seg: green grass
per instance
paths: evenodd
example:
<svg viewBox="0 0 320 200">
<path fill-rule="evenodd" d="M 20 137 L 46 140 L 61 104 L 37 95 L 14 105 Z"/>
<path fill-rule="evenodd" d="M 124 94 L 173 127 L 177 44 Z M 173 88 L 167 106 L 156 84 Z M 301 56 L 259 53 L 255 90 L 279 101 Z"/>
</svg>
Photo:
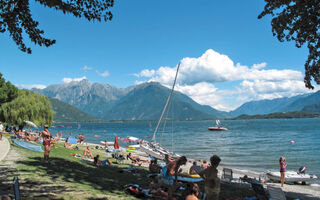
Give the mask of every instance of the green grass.
<svg viewBox="0 0 320 200">
<path fill-rule="evenodd" d="M 112 167 L 96 167 L 91 163 L 83 161 L 70 155 L 73 153 L 78 153 L 82 154 L 85 147 L 81 145 L 80 150 L 72 150 L 63 147 L 63 144 L 59 143 L 56 147 L 51 149 L 50 158 L 50 164 L 43 163 L 43 153 L 32 151 L 18 147 L 12 144 L 11 149 L 19 154 L 21 158 L 16 163 L 15 170 L 7 174 L 7 180 L 12 180 L 14 175 L 19 175 L 21 192 L 24 199 L 114 199 L 136 199 L 135 197 L 128 195 L 124 192 L 123 187 L 128 184 L 137 184 L 144 188 L 148 188 L 150 181 L 145 175 L 149 172 L 145 169 L 138 166 L 138 176 L 128 172 L 125 172 L 121 169 L 131 166 L 125 165 L 114 164 L 115 159 L 110 159 L 113 163 Z M 248 189 L 236 187 L 231 184 L 221 184 L 220 199 L 234 198 L 239 197 L 254 196 L 254 192 Z M 94 156 L 99 154 L 102 160 L 107 156 L 104 150 L 98 150 L 93 147 L 91 150 Z M 11 187 L 5 187 L 11 195 L 12 197 L 12 191 Z M 203 183 L 201 183 L 200 187 L 203 192 Z M 0 190 L 3 189 L 0 182 Z"/>
<path fill-rule="evenodd" d="M 27 185 L 45 185 L 43 187 L 49 198 L 62 199 L 75 199 L 75 197 L 81 199 L 93 199 L 97 198 L 110 199 L 135 199 L 134 197 L 126 195 L 123 190 L 123 186 L 130 183 L 138 184 L 143 187 L 147 187 L 149 181 L 146 177 L 147 171 L 142 168 L 138 169 L 140 176 L 135 176 L 131 173 L 122 171 L 121 169 L 130 165 L 123 165 L 113 164 L 113 167 L 101 166 L 103 167 L 97 167 L 90 163 L 70 155 L 73 153 L 78 153 L 82 154 L 85 147 L 80 147 L 80 150 L 73 150 L 64 148 L 62 144 L 57 144 L 55 148 L 51 148 L 50 157 L 50 164 L 43 163 L 43 153 L 31 151 L 11 145 L 12 148 L 22 154 L 23 158 L 17 162 L 17 169 L 20 174 L 21 184 L 25 183 Z M 91 152 L 95 155 L 100 154 L 103 160 L 105 152 L 101 150 L 91 149 Z M 40 194 L 33 194 L 30 192 L 27 194 L 23 194 L 26 198 L 33 197 Z M 110 159 L 114 163 L 116 159 Z M 49 194 L 54 192 L 54 195 Z"/>
</svg>

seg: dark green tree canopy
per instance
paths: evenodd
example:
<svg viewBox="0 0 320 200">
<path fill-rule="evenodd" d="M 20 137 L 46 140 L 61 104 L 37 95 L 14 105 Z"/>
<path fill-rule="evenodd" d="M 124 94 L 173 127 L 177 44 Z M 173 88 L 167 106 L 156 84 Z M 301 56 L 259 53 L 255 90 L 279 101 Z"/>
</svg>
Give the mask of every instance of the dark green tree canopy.
<svg viewBox="0 0 320 200">
<path fill-rule="evenodd" d="M 312 89 L 314 88 L 311 82 L 313 78 L 316 83 L 320 85 L 320 30 L 319 32 L 320 24 L 320 0 L 265 0 L 266 4 L 264 10 L 258 17 L 260 19 L 267 15 L 271 15 L 273 18 L 271 23 L 273 35 L 277 37 L 280 42 L 287 41 L 295 41 L 297 47 L 299 48 L 305 44 L 306 44 L 309 50 L 308 58 L 305 64 L 305 76 L 304 80 L 306 87 Z"/>
<path fill-rule="evenodd" d="M 24 120 L 32 121 L 37 125 L 41 125 L 48 124 L 50 127 L 53 122 L 54 112 L 52 108 L 51 104 L 48 98 L 39 94 L 26 90 L 19 90 L 17 99 L 16 97 L 13 101 L 7 103 L 1 104 L 0 109 L 0 119 L 8 125 L 15 125 L 24 126 Z"/>
<path fill-rule="evenodd" d="M 0 33 L 8 32 L 21 51 L 26 52 L 30 54 L 32 52 L 30 48 L 26 46 L 23 40 L 23 34 L 26 33 L 29 37 L 32 42 L 40 46 L 44 45 L 48 47 L 54 44 L 55 40 L 43 37 L 44 31 L 38 27 L 39 23 L 33 19 L 29 8 L 30 2 L 29 0 L 0 0 Z M 114 4 L 114 0 L 33 0 L 46 7 L 47 7 L 62 11 L 65 14 L 71 14 L 76 17 L 83 17 L 90 21 L 96 20 L 100 22 L 103 21 L 107 21 L 112 19 L 112 14 L 109 10 Z"/>
<path fill-rule="evenodd" d="M 18 89 L 12 84 L 8 81 L 7 83 L 5 80 L 2 76 L 1 72 L 0 75 L 0 105 L 6 102 L 9 102 L 16 98 L 18 95 Z"/>
</svg>

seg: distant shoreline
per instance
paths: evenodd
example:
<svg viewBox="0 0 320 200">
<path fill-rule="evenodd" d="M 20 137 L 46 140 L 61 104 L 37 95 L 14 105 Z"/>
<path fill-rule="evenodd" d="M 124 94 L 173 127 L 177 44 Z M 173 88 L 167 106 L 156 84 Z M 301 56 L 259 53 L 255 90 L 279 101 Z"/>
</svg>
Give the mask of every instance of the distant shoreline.
<svg viewBox="0 0 320 200">
<path fill-rule="evenodd" d="M 168 119 L 168 121 L 211 121 L 219 119 L 222 120 L 243 120 L 264 119 L 289 119 L 310 118 L 320 118 L 320 113 L 316 113 L 298 112 L 286 112 L 282 113 L 274 113 L 262 115 L 241 115 L 237 117 L 231 118 L 220 118 L 200 119 L 187 119 L 183 120 L 175 119 Z M 95 121 L 67 122 L 54 122 L 55 124 L 64 123 L 104 123 L 125 122 L 157 122 L 158 120 L 151 119 L 149 120 L 109 120 Z"/>
</svg>

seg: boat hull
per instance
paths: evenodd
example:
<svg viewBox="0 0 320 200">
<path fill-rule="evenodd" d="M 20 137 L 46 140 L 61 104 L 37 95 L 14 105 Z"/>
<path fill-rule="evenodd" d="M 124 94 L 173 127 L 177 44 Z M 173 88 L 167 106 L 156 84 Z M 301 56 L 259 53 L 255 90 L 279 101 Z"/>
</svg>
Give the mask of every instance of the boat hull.
<svg viewBox="0 0 320 200">
<path fill-rule="evenodd" d="M 219 127 L 208 127 L 208 130 L 213 131 L 224 131 L 229 130 L 227 128 Z"/>
<path fill-rule="evenodd" d="M 316 181 L 317 177 L 316 175 L 304 174 L 298 174 L 297 172 L 291 171 L 287 171 L 285 174 L 285 182 L 300 182 L 311 183 L 315 181 Z M 279 182 L 281 178 L 280 172 L 267 172 L 266 175 L 270 180 L 274 181 Z"/>
</svg>

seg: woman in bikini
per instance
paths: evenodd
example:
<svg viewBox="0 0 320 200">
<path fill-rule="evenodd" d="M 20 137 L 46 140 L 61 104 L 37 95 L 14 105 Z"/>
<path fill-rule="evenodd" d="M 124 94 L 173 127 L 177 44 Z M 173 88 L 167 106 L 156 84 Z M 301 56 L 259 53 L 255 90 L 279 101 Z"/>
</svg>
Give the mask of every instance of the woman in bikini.
<svg viewBox="0 0 320 200">
<path fill-rule="evenodd" d="M 48 130 L 48 125 L 45 125 L 44 127 L 44 131 L 42 133 L 43 140 L 44 150 L 44 162 L 47 163 L 49 162 L 50 147 L 51 143 L 51 139 L 52 137 L 49 131 Z"/>
</svg>

